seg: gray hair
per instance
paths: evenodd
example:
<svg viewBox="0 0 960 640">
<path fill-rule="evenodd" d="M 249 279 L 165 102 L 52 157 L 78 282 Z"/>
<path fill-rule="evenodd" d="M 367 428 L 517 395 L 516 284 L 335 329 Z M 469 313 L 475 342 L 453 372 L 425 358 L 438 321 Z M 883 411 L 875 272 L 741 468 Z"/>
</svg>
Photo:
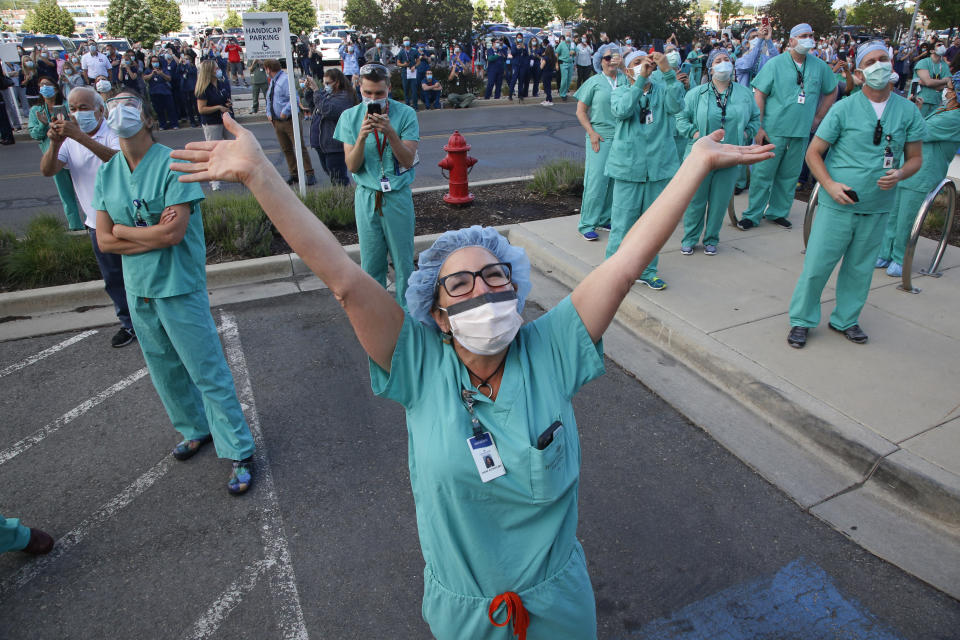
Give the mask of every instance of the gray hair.
<svg viewBox="0 0 960 640">
<path fill-rule="evenodd" d="M 95 107 L 99 107 L 104 114 L 107 111 L 105 102 L 100 94 L 92 87 L 85 85 L 72 88 L 71 90 L 70 95 L 77 91 L 87 91 L 93 95 Z M 69 103 L 69 96 L 68 101 Z"/>
</svg>

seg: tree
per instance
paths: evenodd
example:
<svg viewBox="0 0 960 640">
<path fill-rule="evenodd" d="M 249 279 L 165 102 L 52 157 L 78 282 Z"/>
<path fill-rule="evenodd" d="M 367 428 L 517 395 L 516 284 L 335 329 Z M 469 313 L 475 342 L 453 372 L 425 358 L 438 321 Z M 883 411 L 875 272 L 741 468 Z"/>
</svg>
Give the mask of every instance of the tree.
<svg viewBox="0 0 960 640">
<path fill-rule="evenodd" d="M 955 0 L 920 0 L 920 9 L 923 14 L 929 17 L 929 26 L 933 29 L 949 29 L 960 24 L 960 4 Z M 909 22 L 909 16 L 906 21 Z"/>
<path fill-rule="evenodd" d="M 574 19 L 580 14 L 581 10 L 580 3 L 576 0 L 552 0 L 552 7 L 554 15 L 562 22 L 565 23 Z"/>
<path fill-rule="evenodd" d="M 504 7 L 507 17 L 514 25 L 527 26 L 544 26 L 553 18 L 553 10 L 550 4 L 547 0 L 505 0 Z"/>
<path fill-rule="evenodd" d="M 740 15 L 743 9 L 743 3 L 739 0 L 720 0 L 719 4 L 720 22 L 721 26 L 728 24 L 731 18 Z"/>
<path fill-rule="evenodd" d="M 383 26 L 375 31 L 387 40 L 400 41 L 404 36 L 408 36 L 415 42 L 433 39 L 437 42 L 448 42 L 453 39 L 466 40 L 471 32 L 473 8 L 469 0 L 382 0 Z"/>
<path fill-rule="evenodd" d="M 646 0 L 586 0 L 583 5 L 582 12 L 587 25 L 598 31 L 606 32 L 611 39 L 619 39 L 629 35 L 642 41 L 654 38 L 667 38 L 671 33 L 675 33 L 684 41 L 693 35 L 693 30 L 700 25 L 694 21 L 694 12 L 688 0 L 659 0 L 653 3 Z"/>
<path fill-rule="evenodd" d="M 504 19 L 503 14 L 499 6 L 494 8 L 494 9 L 490 11 L 490 21 L 498 23 L 502 23 Z"/>
<path fill-rule="evenodd" d="M 770 4 L 762 8 L 762 12 L 770 17 L 773 27 L 786 35 L 794 25 L 802 23 L 809 23 L 816 34 L 828 33 L 834 27 L 835 17 L 832 6 L 832 0 L 773 0 Z"/>
<path fill-rule="evenodd" d="M 241 16 L 234 11 L 230 10 L 227 15 L 223 22 L 224 28 L 241 28 L 243 25 Z"/>
<path fill-rule="evenodd" d="M 344 12 L 344 20 L 351 26 L 360 31 L 365 32 L 373 31 L 379 34 L 385 22 L 385 18 L 380 3 L 376 0 L 347 0 Z"/>
<path fill-rule="evenodd" d="M 489 11 L 486 0 L 477 0 L 476 4 L 474 4 L 473 23 L 473 31 L 477 33 L 482 33 L 484 22 L 489 18 Z"/>
<path fill-rule="evenodd" d="M 69 11 L 58 6 L 56 0 L 39 0 L 27 16 L 24 22 L 24 28 L 36 33 L 55 34 L 69 36 L 75 31 L 75 22 Z"/>
<path fill-rule="evenodd" d="M 148 3 L 144 0 L 111 0 L 107 13 L 106 30 L 112 35 L 125 38 L 131 42 L 142 42 L 145 47 L 152 46 L 153 41 L 161 34 L 161 28 Z"/>
<path fill-rule="evenodd" d="M 315 8 L 311 0 L 268 0 L 261 6 L 260 10 L 266 12 L 287 12 L 290 30 L 292 34 L 296 34 L 308 32 L 316 26 L 316 13 Z"/>
<path fill-rule="evenodd" d="M 910 16 L 891 0 L 857 0 L 849 14 L 848 23 L 865 27 L 872 31 L 879 31 L 893 35 L 899 26 L 908 24 Z"/>
<path fill-rule="evenodd" d="M 161 33 L 178 33 L 182 28 L 182 20 L 179 6 L 175 0 L 149 0 L 149 4 L 151 11 L 156 19 Z"/>
</svg>

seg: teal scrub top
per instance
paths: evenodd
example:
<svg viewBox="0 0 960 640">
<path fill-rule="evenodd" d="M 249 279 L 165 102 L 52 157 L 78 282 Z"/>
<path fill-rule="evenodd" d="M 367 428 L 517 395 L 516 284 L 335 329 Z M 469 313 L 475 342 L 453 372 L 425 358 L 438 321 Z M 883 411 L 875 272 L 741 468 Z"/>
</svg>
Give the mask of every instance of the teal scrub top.
<svg viewBox="0 0 960 640">
<path fill-rule="evenodd" d="M 829 66 L 817 57 L 807 54 L 802 66 L 804 105 L 797 102 L 802 89 L 798 81 L 798 68 L 789 51 L 785 52 L 765 63 L 750 85 L 766 95 L 762 126 L 769 135 L 808 138 L 815 118 L 820 96 L 830 94 L 836 89 L 837 79 Z"/>
<path fill-rule="evenodd" d="M 476 390 L 451 344 L 445 344 L 441 333 L 406 315 L 388 373 L 371 360 L 370 369 L 373 392 L 396 401 L 406 408 L 408 439 L 408 461 L 422 552 L 427 566 L 445 588 L 459 594 L 492 597 L 507 591 L 520 592 L 551 577 L 566 564 L 576 545 L 577 499 L 581 453 L 571 398 L 582 385 L 604 373 L 602 340 L 594 344 L 568 296 L 556 307 L 533 322 L 523 325 L 509 348 L 496 403 L 476 392 L 474 409 L 485 431 L 490 431 L 507 474 L 483 483 L 466 442 L 472 435 L 471 419 L 461 399 L 461 389 Z M 552 443 L 542 450 L 536 448 L 537 437 L 557 420 L 563 422 Z"/>
<path fill-rule="evenodd" d="M 98 169 L 93 198 L 93 209 L 106 211 L 114 223 L 137 227 L 136 211 L 148 226 L 157 224 L 165 207 L 180 204 L 190 204 L 190 217 L 183 240 L 176 245 L 139 254 L 121 256 L 126 291 L 138 297 L 163 298 L 195 292 L 206 287 L 206 250 L 200 206 L 204 196 L 199 183 L 180 183 L 177 177 L 183 174 L 169 170 L 171 149 L 155 142 L 132 173 L 122 152 L 118 152 Z M 135 200 L 142 203 L 138 211 Z"/>
<path fill-rule="evenodd" d="M 883 169 L 885 150 L 889 145 L 894 159 L 894 167 L 900 167 L 905 143 L 923 140 L 926 134 L 926 126 L 920 112 L 912 102 L 892 92 L 880 119 L 883 131 L 880 145 L 872 144 L 878 117 L 865 94 L 861 92 L 835 103 L 817 129 L 816 136 L 831 144 L 825 158 L 826 169 L 833 180 L 847 185 L 857 193 L 859 202 L 849 205 L 837 205 L 828 195 L 821 195 L 820 203 L 852 213 L 864 214 L 889 212 L 894 191 L 880 189 L 876 182 L 890 169 Z"/>
<path fill-rule="evenodd" d="M 408 186 L 413 182 L 415 175 L 415 168 L 403 171 L 395 159 L 389 144 L 381 137 L 381 144 L 385 145 L 382 161 L 377 149 L 376 135 L 370 134 L 365 140 L 364 162 L 359 171 L 352 174 L 357 184 L 376 191 L 381 191 L 381 177 L 386 176 L 389 180 L 392 190 L 398 190 Z M 387 114 L 393 127 L 401 140 L 420 141 L 419 124 L 415 110 L 404 104 L 388 98 Z M 354 145 L 367 112 L 367 104 L 361 103 L 341 113 L 334 134 L 335 140 Z"/>
<path fill-rule="evenodd" d="M 927 57 L 917 63 L 914 69 L 914 78 L 917 78 L 917 71 L 926 69 L 931 79 L 941 79 L 951 77 L 949 65 L 942 57 L 939 63 L 934 63 L 930 57 Z M 919 84 L 919 95 L 923 100 L 925 106 L 939 106 L 942 101 L 942 90 L 933 89 Z"/>
<path fill-rule="evenodd" d="M 927 193 L 946 177 L 950 165 L 960 146 L 960 108 L 952 110 L 939 110 L 929 115 L 925 120 L 927 132 L 923 139 L 923 162 L 919 171 L 909 178 L 899 183 L 900 187 Z"/>
<path fill-rule="evenodd" d="M 675 115 L 682 109 L 683 85 L 677 81 L 675 71 L 663 74 L 664 82 L 643 82 L 641 77 L 632 85 L 621 85 L 612 93 L 611 111 L 617 122 L 613 141 L 606 165 L 605 175 L 612 178 L 634 182 L 657 181 L 672 177 L 679 167 L 673 132 L 675 128 Z M 642 115 L 646 110 L 650 111 L 653 121 L 647 125 Z M 649 89 L 645 94 L 641 85 Z"/>
<path fill-rule="evenodd" d="M 574 58 L 572 48 L 567 43 L 565 39 L 559 43 L 556 49 L 556 55 L 560 64 L 574 64 Z"/>
<path fill-rule="evenodd" d="M 700 136 L 708 135 L 720 127 L 722 113 L 715 96 L 712 81 L 694 87 L 686 93 L 684 100 L 684 108 L 676 115 L 677 131 L 687 142 L 686 156 L 694 142 L 694 134 L 699 132 Z M 725 144 L 744 145 L 756 135 L 760 122 L 760 114 L 750 89 L 735 82 L 730 82 L 731 91 L 726 104 Z"/>
<path fill-rule="evenodd" d="M 602 73 L 592 75 L 577 91 L 574 96 L 577 100 L 589 106 L 589 116 L 591 124 L 596 131 L 605 138 L 614 135 L 616 121 L 612 113 L 610 103 L 614 83 L 618 87 L 624 85 L 630 85 L 626 75 L 618 71 L 616 82 Z"/>
</svg>

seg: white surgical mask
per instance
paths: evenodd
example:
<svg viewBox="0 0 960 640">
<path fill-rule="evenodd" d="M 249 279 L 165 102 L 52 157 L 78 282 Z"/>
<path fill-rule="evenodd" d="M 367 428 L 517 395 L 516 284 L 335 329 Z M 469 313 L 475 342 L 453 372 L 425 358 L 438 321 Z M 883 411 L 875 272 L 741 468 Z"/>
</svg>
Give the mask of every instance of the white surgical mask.
<svg viewBox="0 0 960 640">
<path fill-rule="evenodd" d="M 680 64 L 681 58 L 680 53 L 674 50 L 666 54 L 666 58 L 669 64 L 673 68 L 678 68 Z"/>
<path fill-rule="evenodd" d="M 713 77 L 721 82 L 729 81 L 733 71 L 733 64 L 728 61 L 722 61 L 713 66 Z"/>
<path fill-rule="evenodd" d="M 137 134 L 143 127 L 143 123 L 141 117 L 140 109 L 136 107 L 128 105 L 123 105 L 112 110 L 107 117 L 107 125 L 121 138 L 130 138 Z"/>
<path fill-rule="evenodd" d="M 85 133 L 89 133 L 96 129 L 99 124 L 99 121 L 94 111 L 75 111 L 74 117 L 80 129 Z"/>
<path fill-rule="evenodd" d="M 937 47 L 936 47 L 935 51 L 936 55 L 941 56 L 945 55 L 946 51 L 946 47 L 942 45 L 941 45 Z"/>
<path fill-rule="evenodd" d="M 808 52 L 816 47 L 815 41 L 811 38 L 803 38 L 798 40 L 797 44 L 794 48 L 797 53 L 801 55 L 805 55 Z"/>
<path fill-rule="evenodd" d="M 494 355 L 503 351 L 514 339 L 523 321 L 517 309 L 518 305 L 516 291 L 510 291 L 489 293 L 452 305 L 444 309 L 447 313 L 453 335 L 462 346 L 472 353 L 479 355 Z"/>
<path fill-rule="evenodd" d="M 879 61 L 866 68 L 861 70 L 864 76 L 866 84 L 873 89 L 880 90 L 884 88 L 889 84 L 892 70 L 892 64 L 888 62 L 883 62 Z"/>
<path fill-rule="evenodd" d="M 760 42 L 760 38 L 759 37 L 755 37 L 749 40 L 750 48 L 753 49 L 759 46 Z"/>
<path fill-rule="evenodd" d="M 101 80 L 97 82 L 95 87 L 98 92 L 103 93 L 109 92 L 111 90 L 112 86 L 110 82 L 106 80 Z"/>
</svg>

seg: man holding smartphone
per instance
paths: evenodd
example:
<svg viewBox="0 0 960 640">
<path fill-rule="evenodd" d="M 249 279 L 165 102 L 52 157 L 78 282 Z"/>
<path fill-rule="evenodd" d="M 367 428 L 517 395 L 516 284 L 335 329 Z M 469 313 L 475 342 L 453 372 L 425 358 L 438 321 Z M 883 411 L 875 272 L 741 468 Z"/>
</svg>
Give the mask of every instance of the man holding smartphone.
<svg viewBox="0 0 960 640">
<path fill-rule="evenodd" d="M 890 78 L 892 67 L 887 49 L 882 42 L 874 41 L 858 48 L 855 73 L 863 83 L 862 91 L 837 103 L 824 118 L 806 154 L 806 162 L 821 186 L 819 206 L 809 239 L 802 272 L 794 291 L 789 308 L 791 327 L 787 340 L 791 347 L 801 348 L 806 344 L 808 329 L 818 326 L 821 310 L 821 294 L 836 264 L 843 260 L 837 279 L 835 307 L 828 326 L 856 344 L 864 344 L 868 338 L 859 325 L 859 315 L 866 301 L 896 184 L 918 172 L 922 162 L 922 142 L 927 129 L 918 109 L 908 100 L 892 92 Z M 829 148 L 826 163 L 823 157 Z"/>
<path fill-rule="evenodd" d="M 360 90 L 363 102 L 343 112 L 334 131 L 334 138 L 344 143 L 345 164 L 353 175 L 355 182 L 355 214 L 361 254 L 361 267 L 385 288 L 387 284 L 387 252 L 391 257 L 395 273 L 396 301 L 406 309 L 405 294 L 409 277 L 413 270 L 415 214 L 410 186 L 414 179 L 419 139 L 419 126 L 415 109 L 389 98 L 389 70 L 381 64 L 369 64 L 359 68 Z"/>
</svg>

